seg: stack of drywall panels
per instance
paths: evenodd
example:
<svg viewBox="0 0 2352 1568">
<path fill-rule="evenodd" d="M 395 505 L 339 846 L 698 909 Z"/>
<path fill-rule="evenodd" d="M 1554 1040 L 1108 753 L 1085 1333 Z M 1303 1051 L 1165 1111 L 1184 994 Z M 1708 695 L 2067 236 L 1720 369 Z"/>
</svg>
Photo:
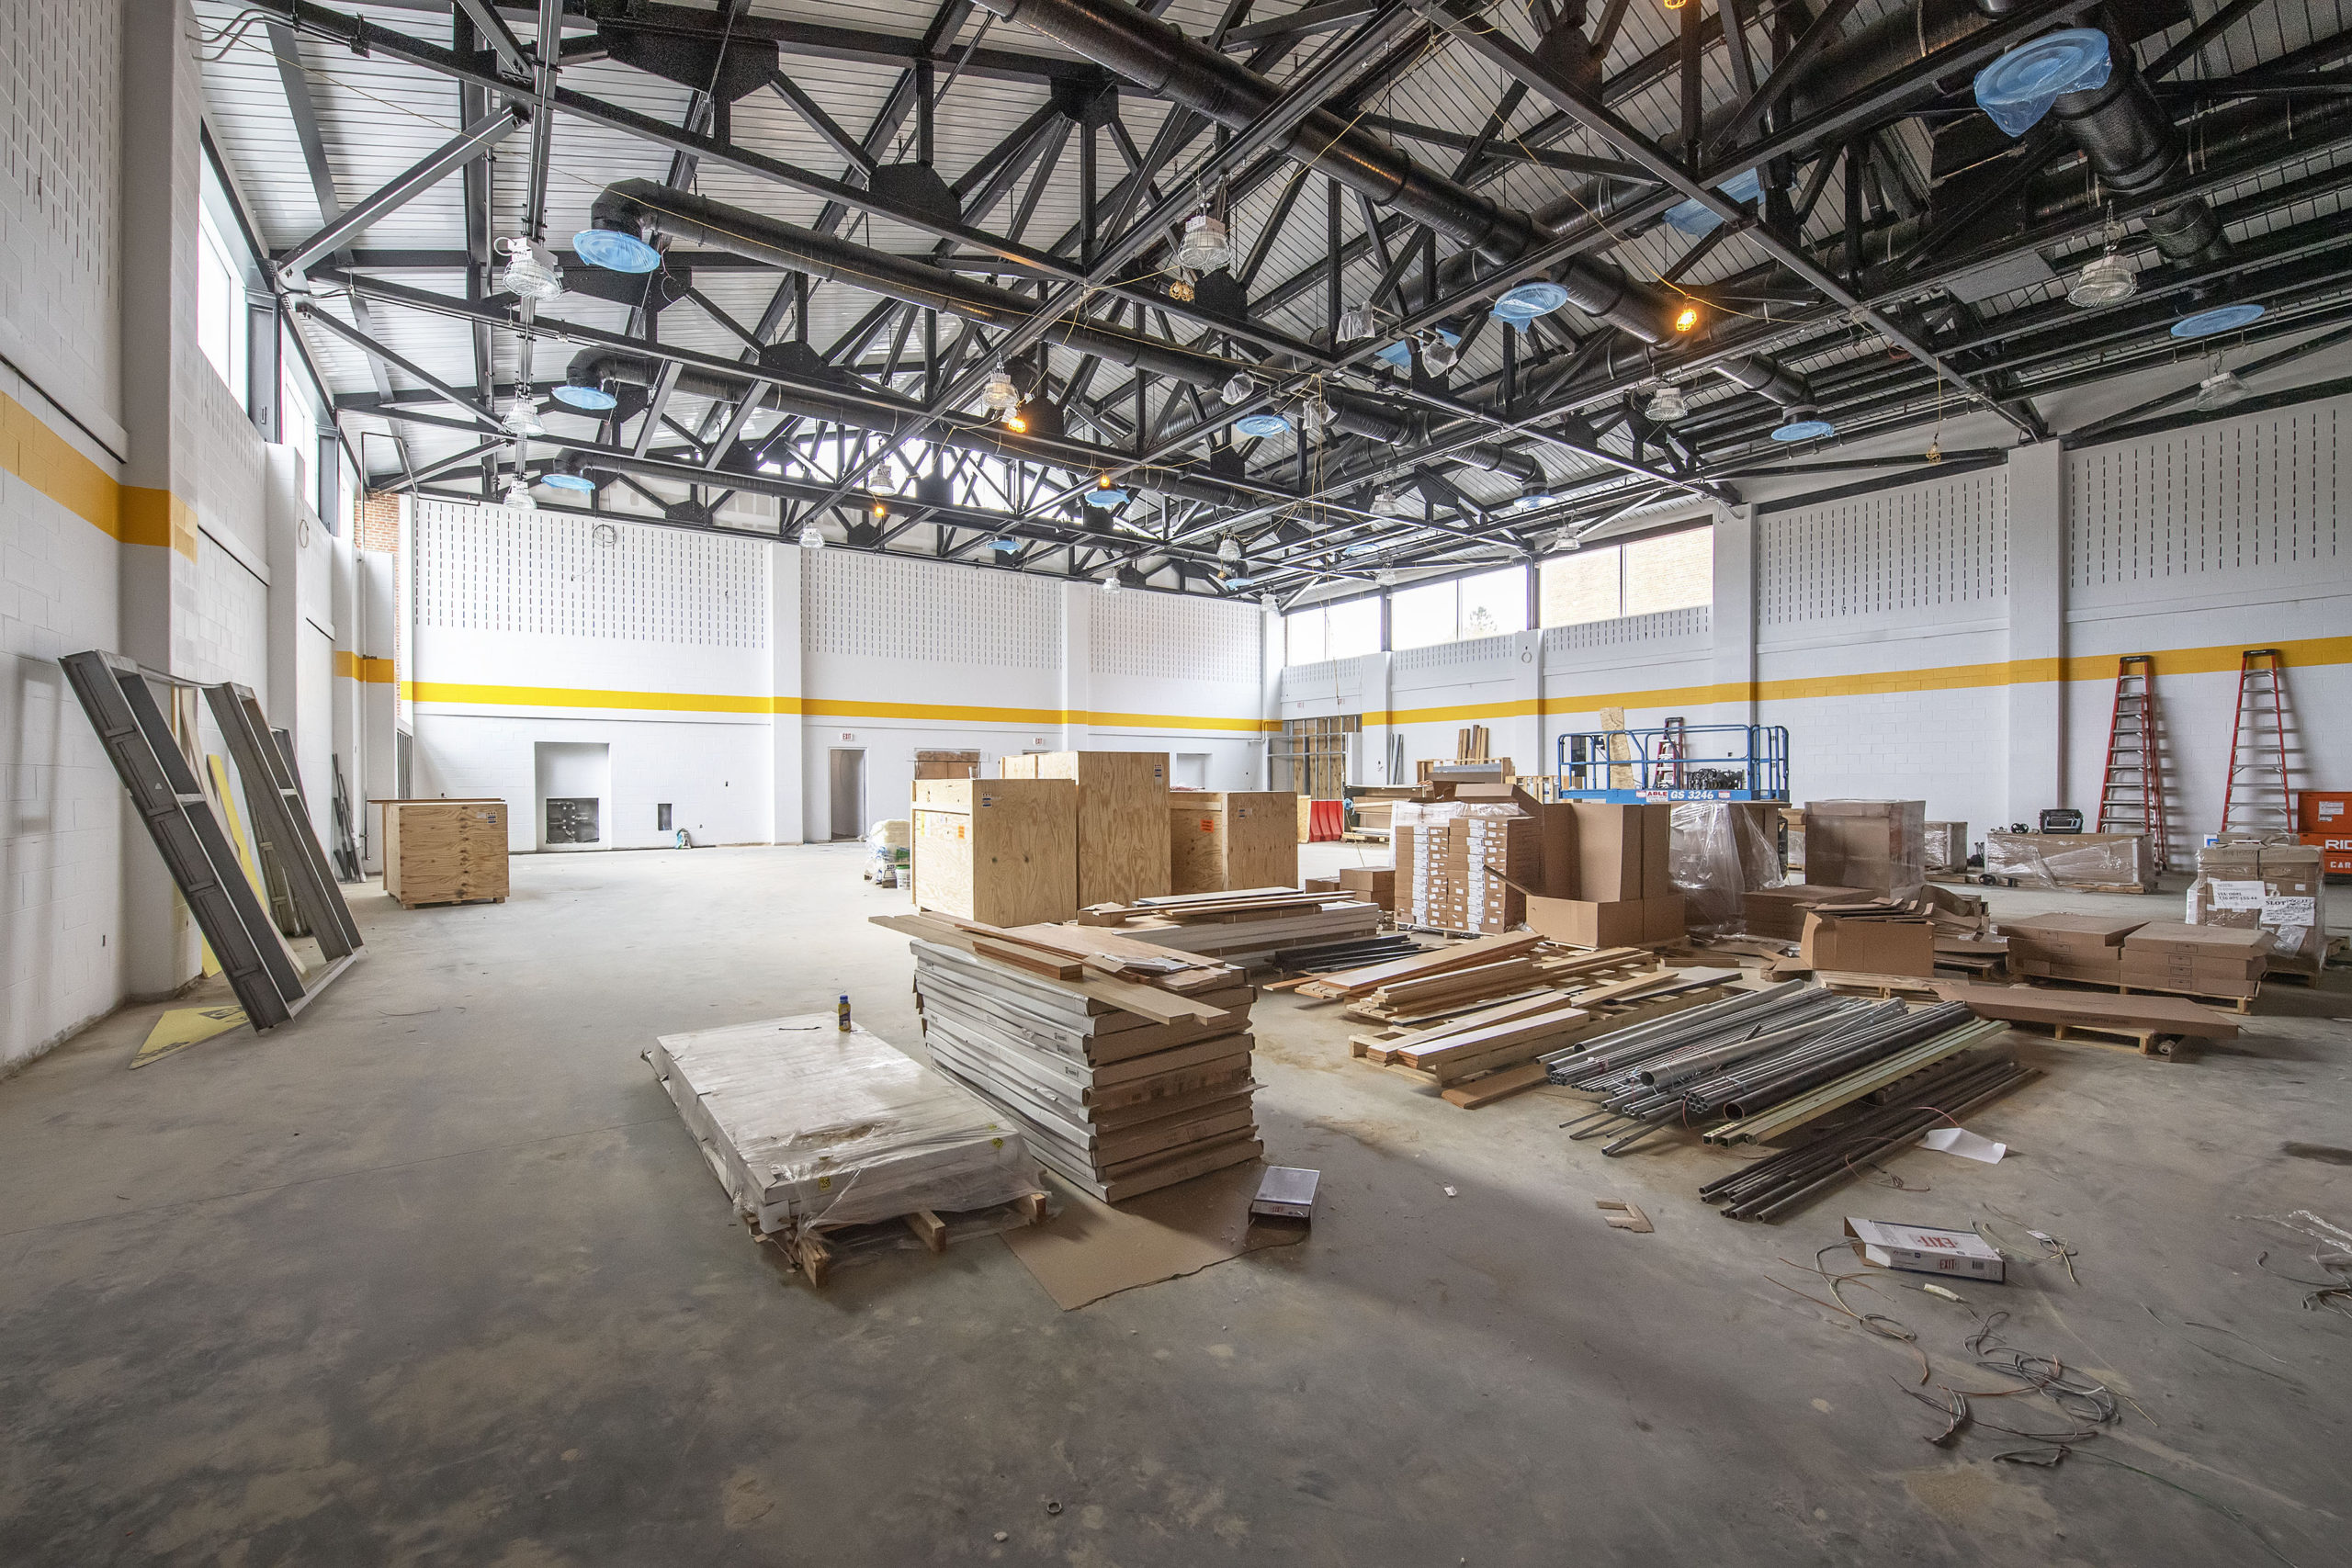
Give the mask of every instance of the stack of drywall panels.
<svg viewBox="0 0 2352 1568">
<path fill-rule="evenodd" d="M 1001 769 L 1005 779 L 1067 779 L 1076 789 L 1076 897 L 1080 907 L 1129 901 L 1170 891 L 1170 834 L 1168 830 L 1167 752 L 1064 751 L 1003 757 Z"/>
<path fill-rule="evenodd" d="M 1034 1155 L 1072 1183 L 1105 1201 L 1116 1201 L 1256 1157 L 1261 1151 L 1251 1107 L 1250 987 L 1219 965 L 1216 987 L 1189 996 L 1206 1010 L 1159 1021 L 1102 1000 L 1078 987 L 940 942 L 916 939 L 916 984 L 929 1049 L 937 1066 L 1021 1123 Z"/>
<path fill-rule="evenodd" d="M 1170 840 L 1170 892 L 1179 895 L 1269 887 L 1296 888 L 1298 885 L 1295 795 L 1292 792 L 1182 792 L 1170 793 L 1166 818 Z"/>
<path fill-rule="evenodd" d="M 1035 1189 L 1037 1170 L 1012 1120 L 860 1027 L 842 1032 L 832 1014 L 809 1014 L 661 1037 L 647 1058 L 740 1212 L 763 1233 L 860 1224 L 930 1210 L 968 1211 L 1008 1202 Z"/>
<path fill-rule="evenodd" d="M 406 907 L 484 900 L 502 901 L 508 896 L 508 818 L 506 803 L 494 799 L 387 799 L 379 802 L 384 812 L 384 890 Z"/>
<path fill-rule="evenodd" d="M 916 780 L 911 812 L 913 895 L 919 908 L 1001 925 L 1069 919 L 1076 914 L 1076 785 L 1066 779 L 958 780 Z"/>
</svg>

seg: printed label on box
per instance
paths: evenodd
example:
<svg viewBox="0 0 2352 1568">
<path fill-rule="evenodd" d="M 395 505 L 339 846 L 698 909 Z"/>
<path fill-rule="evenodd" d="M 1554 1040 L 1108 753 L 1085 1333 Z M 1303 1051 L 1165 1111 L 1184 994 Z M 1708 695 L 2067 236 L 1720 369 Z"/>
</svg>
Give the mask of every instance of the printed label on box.
<svg viewBox="0 0 2352 1568">
<path fill-rule="evenodd" d="M 2284 927 L 2290 926 L 2307 928 L 2316 922 L 2316 898 L 2310 897 L 2292 897 L 2268 896 L 2262 904 L 2261 922 L 2265 925 Z"/>
<path fill-rule="evenodd" d="M 2263 909 L 2267 895 L 2266 885 L 2259 880 L 2232 881 L 2214 880 L 2210 885 L 2211 907 L 2216 909 Z"/>
</svg>

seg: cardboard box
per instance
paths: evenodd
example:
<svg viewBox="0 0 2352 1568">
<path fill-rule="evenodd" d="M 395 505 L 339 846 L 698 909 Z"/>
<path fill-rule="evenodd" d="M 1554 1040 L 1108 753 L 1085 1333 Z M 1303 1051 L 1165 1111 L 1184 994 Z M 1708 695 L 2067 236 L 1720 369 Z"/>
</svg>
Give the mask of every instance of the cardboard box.
<svg viewBox="0 0 2352 1568">
<path fill-rule="evenodd" d="M 1392 913 L 1396 907 L 1396 874 L 1395 871 L 1373 868 L 1343 868 L 1338 878 L 1341 889 Z"/>
<path fill-rule="evenodd" d="M 2006 1278 L 2002 1256 L 1974 1232 L 1934 1228 L 1848 1217 L 1843 1229 L 1865 1261 L 1883 1268 L 1939 1275 L 1951 1275 L 1999 1283 Z"/>
<path fill-rule="evenodd" d="M 1673 890 L 1668 869 L 1671 843 L 1672 808 L 1670 805 L 1623 805 L 1596 802 L 1570 803 L 1573 817 L 1577 866 L 1576 900 L 1592 902 L 1622 902 L 1669 896 Z"/>
<path fill-rule="evenodd" d="M 1806 914 L 1801 948 L 1801 962 L 1817 971 L 1824 971 L 1931 976 L 1934 969 L 1934 928 L 1925 920 L 1843 919 L 1814 910 Z"/>
<path fill-rule="evenodd" d="M 1814 905 L 1869 896 L 1863 890 L 1830 886 L 1796 884 L 1776 888 L 1759 889 L 1747 893 L 1742 899 L 1743 921 L 1748 933 L 1776 940 L 1795 941 L 1801 937 L 1805 912 Z"/>
<path fill-rule="evenodd" d="M 2273 936 L 2268 969 L 2316 976 L 2322 967 L 2328 940 L 2324 928 L 2324 849 L 2305 844 L 2233 841 L 2198 851 L 2198 876 L 2187 894 L 2185 921 L 2190 925 L 2266 931 Z"/>
<path fill-rule="evenodd" d="M 2139 919 L 2095 915 L 2051 914 L 2002 921 L 1999 930 L 2008 941 L 2011 956 L 2033 959 L 2113 962 L 2132 933 L 2148 922 Z"/>
<path fill-rule="evenodd" d="M 1673 942 L 1683 934 L 1683 904 L 1679 895 L 1653 899 L 1602 901 L 1573 900 L 1537 897 L 1525 899 L 1524 924 L 1557 942 L 1586 948 L 1634 946 Z"/>
<path fill-rule="evenodd" d="M 1805 867 L 1809 879 L 1904 897 L 1917 897 L 1925 881 L 1925 801 L 1826 800 L 1806 802 Z"/>
<path fill-rule="evenodd" d="M 1342 890 L 1340 881 L 1336 877 L 1305 878 L 1301 886 L 1304 892 L 1337 895 Z"/>
</svg>

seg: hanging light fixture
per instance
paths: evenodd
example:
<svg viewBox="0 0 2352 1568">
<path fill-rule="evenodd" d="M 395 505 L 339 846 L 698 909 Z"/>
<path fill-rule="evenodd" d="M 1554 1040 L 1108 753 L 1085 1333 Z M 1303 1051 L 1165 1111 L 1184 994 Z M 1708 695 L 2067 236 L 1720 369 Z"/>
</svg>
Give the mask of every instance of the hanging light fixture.
<svg viewBox="0 0 2352 1568">
<path fill-rule="evenodd" d="M 2085 264 L 2065 295 L 2069 304 L 2081 309 L 2094 309 L 2118 303 L 2135 295 L 2139 288 L 2136 272 L 2110 245 L 2098 255 Z"/>
<path fill-rule="evenodd" d="M 992 414 L 1003 415 L 1015 408 L 1020 400 L 1020 394 L 1005 366 L 1000 361 L 982 390 L 984 407 Z"/>
<path fill-rule="evenodd" d="M 498 241 L 496 249 L 509 258 L 500 276 L 501 288 L 519 299 L 548 301 L 560 298 L 564 291 L 563 274 L 553 252 L 533 239 L 519 236 Z"/>
<path fill-rule="evenodd" d="M 1123 585 L 1119 580 L 1118 570 L 1114 569 L 1100 580 L 1102 590 L 1106 593 L 1114 593 L 1120 591 Z"/>
<path fill-rule="evenodd" d="M 1369 306 L 1360 303 L 1349 307 L 1340 313 L 1336 325 L 1336 342 L 1350 343 L 1363 341 L 1374 335 L 1377 326 L 1374 313 Z"/>
<path fill-rule="evenodd" d="M 1702 322 L 1702 312 L 1696 305 L 1686 303 L 1677 309 L 1671 318 L 1672 328 L 1679 334 L 1687 334 L 1696 330 Z"/>
<path fill-rule="evenodd" d="M 1244 417 L 1235 422 L 1233 429 L 1242 435 L 1259 438 L 1266 438 L 1288 434 L 1292 427 L 1290 422 L 1279 413 L 1261 412 Z"/>
<path fill-rule="evenodd" d="M 2170 330 L 2170 335 L 2183 340 L 2222 334 L 2249 324 L 2266 312 L 2266 306 L 2254 302 L 2237 302 L 2200 310 L 2176 321 Z"/>
<path fill-rule="evenodd" d="M 571 408 L 588 412 L 603 412 L 614 409 L 617 403 L 617 396 L 601 385 L 576 385 L 566 383 L 557 386 L 553 390 L 554 397 Z"/>
<path fill-rule="evenodd" d="M 1232 535 L 1227 535 L 1221 540 L 1217 551 L 1219 561 L 1233 565 L 1239 565 L 1244 560 L 1244 551 L 1239 540 Z"/>
<path fill-rule="evenodd" d="M 890 492 L 897 489 L 898 478 L 894 465 L 886 459 L 876 465 L 870 477 L 869 491 L 877 493 Z"/>
<path fill-rule="evenodd" d="M 1787 409 L 1784 423 L 1771 431 L 1770 437 L 1774 442 L 1795 443 L 1835 434 L 1835 424 L 1821 418 L 1815 409 L 1805 404 Z"/>
<path fill-rule="evenodd" d="M 1130 499 L 1129 491 L 1116 484 L 1109 474 L 1099 475 L 1094 487 L 1084 493 L 1085 504 L 1093 507 L 1106 509 L 1122 505 Z"/>
<path fill-rule="evenodd" d="M 1455 344 L 1436 333 L 1430 333 L 1421 338 L 1420 357 L 1424 369 L 1433 374 L 1442 374 L 1451 369 L 1458 363 L 1459 351 Z"/>
<path fill-rule="evenodd" d="M 1644 417 L 1652 424 L 1671 424 L 1688 417 L 1689 407 L 1679 388 L 1668 382 L 1661 385 L 1652 393 L 1644 410 Z"/>
<path fill-rule="evenodd" d="M 597 220 L 593 227 L 574 233 L 572 250 L 581 260 L 592 265 L 620 272 L 640 274 L 654 272 L 662 265 L 662 254 L 645 241 L 636 225 L 620 220 Z"/>
<path fill-rule="evenodd" d="M 821 549 L 826 542 L 823 536 L 813 524 L 805 524 L 797 536 L 797 544 L 802 549 L 812 551 Z"/>
<path fill-rule="evenodd" d="M 503 504 L 514 510 L 528 511 L 536 510 L 536 503 L 524 479 L 518 474 L 511 482 L 503 498 Z"/>
<path fill-rule="evenodd" d="M 1568 292 L 1558 284 L 1544 280 L 1533 280 L 1516 285 L 1501 295 L 1491 309 L 1490 314 L 1507 325 L 1523 329 L 1534 319 L 1555 311 L 1567 303 Z"/>
<path fill-rule="evenodd" d="M 519 394 L 514 400 L 501 425 L 507 431 L 519 436 L 533 437 L 543 435 L 546 430 L 538 418 L 537 400 Z"/>
<path fill-rule="evenodd" d="M 1310 392 L 1299 405 L 1300 426 L 1307 438 L 1319 443 L 1325 439 L 1327 427 L 1332 412 L 1329 406 L 1317 394 Z"/>
<path fill-rule="evenodd" d="M 1375 575 L 1377 583 L 1384 588 L 1395 586 L 1399 580 L 1399 573 L 1394 569 L 1382 569 Z"/>
<path fill-rule="evenodd" d="M 1226 223 L 1204 207 L 1185 221 L 1182 235 L 1170 264 L 1177 269 L 1196 273 L 1205 273 L 1228 266 L 1232 258 L 1230 238 Z"/>
<path fill-rule="evenodd" d="M 1389 517 L 1408 515 L 1408 503 L 1396 490 L 1385 487 L 1376 491 L 1368 509 L 1375 515 Z"/>
<path fill-rule="evenodd" d="M 1249 400 L 1256 391 L 1256 382 L 1245 372 L 1236 372 L 1220 389 L 1220 398 L 1227 406 L 1236 406 Z"/>
</svg>

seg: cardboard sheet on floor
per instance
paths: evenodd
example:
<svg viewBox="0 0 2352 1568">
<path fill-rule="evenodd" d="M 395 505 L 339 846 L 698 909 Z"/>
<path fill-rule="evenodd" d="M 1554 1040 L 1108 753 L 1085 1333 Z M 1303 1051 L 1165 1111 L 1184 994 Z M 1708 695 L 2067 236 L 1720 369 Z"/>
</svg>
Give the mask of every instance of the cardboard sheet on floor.
<svg viewBox="0 0 2352 1568">
<path fill-rule="evenodd" d="M 1060 1308 L 1069 1311 L 1126 1290 L 1188 1275 L 1252 1251 L 1303 1240 L 1307 1227 L 1284 1222 L 1251 1222 L 1248 1208 L 1264 1174 L 1264 1162 L 1254 1160 L 1127 1201 L 1114 1208 L 1049 1177 L 1062 1212 L 1044 1224 L 1004 1233 L 1005 1243 Z"/>
</svg>

